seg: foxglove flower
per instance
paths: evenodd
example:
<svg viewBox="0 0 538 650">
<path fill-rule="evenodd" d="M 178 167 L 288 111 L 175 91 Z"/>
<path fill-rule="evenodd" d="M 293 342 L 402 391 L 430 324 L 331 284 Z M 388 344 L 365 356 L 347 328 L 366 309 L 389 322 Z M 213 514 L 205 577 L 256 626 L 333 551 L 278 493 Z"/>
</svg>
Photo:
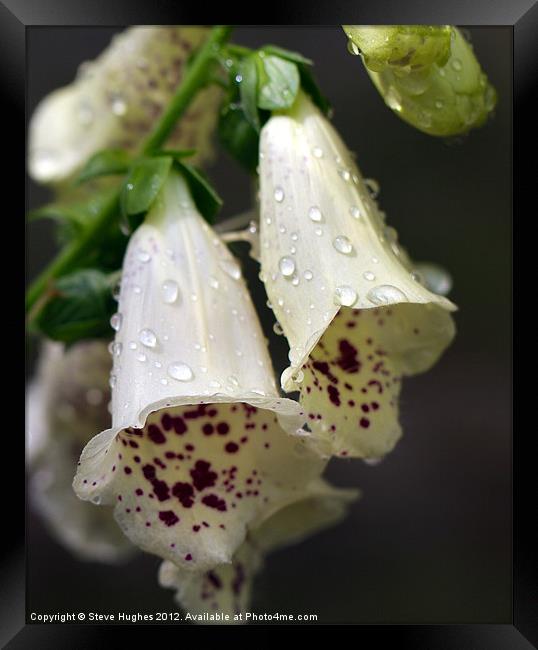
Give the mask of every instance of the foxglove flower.
<svg viewBox="0 0 538 650">
<path fill-rule="evenodd" d="M 130 240 L 124 262 L 118 312 L 111 321 L 117 332 L 113 346 L 112 403 L 112 427 L 91 440 L 82 454 L 74 486 L 79 497 L 96 503 L 115 504 L 115 517 L 127 536 L 138 546 L 190 570 L 205 570 L 229 561 L 243 541 L 248 528 L 259 524 L 279 509 L 307 496 L 325 464 L 288 431 L 297 432 L 303 420 L 298 403 L 278 396 L 264 338 L 238 263 L 196 210 L 183 177 L 174 171 L 168 178 L 154 206 Z"/>
<path fill-rule="evenodd" d="M 271 117 L 262 130 L 260 144 L 260 226 L 262 275 L 272 308 L 290 346 L 290 366 L 282 375 L 282 387 L 287 391 L 300 390 L 301 402 L 307 414 L 312 443 L 321 454 L 378 459 L 393 448 L 401 433 L 398 417 L 398 400 L 402 376 L 424 371 L 434 364 L 455 334 L 450 311 L 455 308 L 449 300 L 426 289 L 398 241 L 394 229 L 388 227 L 348 150 L 330 123 L 304 94 L 300 94 L 291 110 Z"/>
<path fill-rule="evenodd" d="M 30 475 L 29 486 L 29 501 L 41 516 L 55 538 L 81 559 L 114 562 L 124 560 L 134 552 L 135 548 L 121 532 L 114 521 L 111 508 L 98 509 L 78 499 L 72 489 L 73 471 L 83 446 L 102 428 L 110 424 L 108 405 L 110 394 L 108 383 L 111 361 L 105 344 L 99 341 L 80 342 L 65 350 L 62 344 L 48 343 L 43 346 L 37 376 L 29 388 L 27 408 L 27 462 Z"/>
<path fill-rule="evenodd" d="M 188 572 L 167 561 L 162 563 L 159 573 L 159 581 L 162 586 L 176 590 L 176 603 L 193 616 L 200 617 L 200 622 L 223 622 L 211 620 L 210 615 L 216 613 L 228 615 L 227 623 L 245 622 L 244 613 L 249 610 L 251 590 L 255 576 L 262 569 L 265 555 L 278 548 L 300 542 L 307 537 L 340 521 L 345 514 L 347 504 L 356 497 L 356 491 L 335 489 L 321 479 L 310 497 L 281 509 L 249 534 L 234 556 L 232 563 L 220 565 L 205 573 Z M 234 620 L 234 615 L 243 613 L 242 620 Z"/>
<path fill-rule="evenodd" d="M 147 26 L 131 28 L 114 37 L 112 44 L 93 62 L 83 64 L 75 81 L 70 85 L 54 91 L 39 104 L 31 120 L 29 130 L 29 173 L 37 182 L 59 184 L 73 177 L 95 152 L 108 148 L 119 148 L 134 152 L 150 130 L 181 82 L 189 56 L 206 38 L 208 30 L 204 28 Z M 217 118 L 219 89 L 213 86 L 199 93 L 167 142 L 167 147 L 179 149 L 198 149 L 193 162 L 200 164 L 212 156 L 210 140 Z"/>
</svg>

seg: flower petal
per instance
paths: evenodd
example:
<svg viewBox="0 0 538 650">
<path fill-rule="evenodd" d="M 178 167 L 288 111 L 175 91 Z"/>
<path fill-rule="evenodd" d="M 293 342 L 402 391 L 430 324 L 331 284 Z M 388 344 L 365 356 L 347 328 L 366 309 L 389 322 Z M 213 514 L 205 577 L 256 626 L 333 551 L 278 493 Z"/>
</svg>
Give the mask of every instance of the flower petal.
<svg viewBox="0 0 538 650">
<path fill-rule="evenodd" d="M 112 410 L 113 428 L 97 436 L 84 450 L 74 487 L 81 498 L 115 505 L 116 518 L 128 536 L 140 547 L 191 569 L 204 570 L 230 559 L 245 535 L 248 526 L 259 523 L 286 504 L 301 498 L 310 483 L 323 471 L 324 462 L 281 428 L 296 433 L 303 421 L 299 403 L 279 397 L 264 337 L 237 262 L 196 210 L 182 176 L 172 172 L 156 205 L 130 241 L 124 264 L 118 313 L 111 321 L 118 332 L 112 349 L 114 353 Z"/>
<path fill-rule="evenodd" d="M 226 623 L 246 622 L 244 616 L 249 608 L 253 580 L 262 567 L 265 554 L 279 547 L 299 542 L 320 530 L 335 524 L 344 516 L 347 504 L 357 496 L 353 490 L 337 490 L 320 480 L 312 489 L 311 494 L 306 498 L 280 510 L 256 529 L 251 532 L 235 554 L 232 562 L 220 565 L 208 572 L 200 573 L 185 571 L 168 561 L 162 563 L 159 573 L 159 582 L 162 586 L 176 590 L 176 603 L 193 616 L 202 616 L 217 613 L 230 616 Z M 234 621 L 234 615 L 243 613 L 242 619 Z"/>
<path fill-rule="evenodd" d="M 205 28 L 148 26 L 131 28 L 115 37 L 112 43 L 94 62 L 83 64 L 75 81 L 70 85 L 53 92 L 40 103 L 32 117 L 29 130 L 29 171 L 34 180 L 44 183 L 62 183 L 78 172 L 91 155 L 104 148 L 123 148 L 133 152 L 147 134 L 181 81 L 188 57 L 202 43 L 208 32 Z M 167 142 L 167 147 L 179 149 L 197 148 L 199 154 L 191 160 L 201 163 L 212 156 L 210 138 L 217 119 L 219 90 L 215 87 L 204 89 L 196 98 Z"/>
<path fill-rule="evenodd" d="M 73 472 L 82 447 L 95 432 L 110 423 L 108 377 L 111 365 L 105 342 L 91 341 L 76 344 L 66 350 L 61 344 L 47 343 L 42 349 L 37 376 L 29 392 L 27 416 L 28 465 L 30 473 L 29 490 L 30 504 L 41 516 L 54 537 L 78 557 L 101 562 L 120 562 L 133 554 L 135 548 L 117 527 L 110 508 L 99 509 L 78 499 L 72 489 Z"/>
<path fill-rule="evenodd" d="M 319 346 L 321 338 L 327 336 L 328 359 L 337 365 L 339 341 L 344 335 L 337 321 L 334 316 L 351 308 L 362 311 L 383 311 L 391 305 L 397 318 L 392 321 L 405 324 L 404 329 L 385 328 L 382 339 L 388 337 L 390 358 L 383 361 L 394 377 L 424 371 L 432 365 L 452 339 L 454 328 L 449 311 L 455 308 L 449 300 L 428 290 L 414 271 L 406 252 L 398 243 L 395 231 L 388 227 L 347 149 L 330 123 L 304 95 L 300 95 L 291 112 L 272 116 L 262 130 L 260 146 L 261 255 L 262 275 L 274 313 L 290 345 L 290 366 L 282 375 L 282 387 L 288 391 L 302 389 L 301 377 L 306 373 L 302 399 L 320 436 L 320 428 L 335 452 L 361 456 L 367 453 L 388 451 L 400 434 L 397 418 L 397 386 L 393 387 L 386 404 L 394 403 L 393 413 L 383 410 L 384 422 L 378 435 L 375 424 L 366 432 L 357 428 L 356 414 L 335 412 L 336 405 L 327 389 L 335 384 L 326 378 L 317 377 L 322 388 L 318 397 L 306 394 L 306 386 L 313 384 L 312 364 L 324 361 L 326 354 Z M 367 355 L 367 330 L 377 340 L 376 316 L 369 315 L 369 327 L 345 331 L 346 340 L 363 355 Z M 359 394 L 345 398 L 359 404 Z M 357 436 L 356 444 L 351 444 L 351 436 Z M 332 426 L 346 429 L 336 433 Z"/>
</svg>

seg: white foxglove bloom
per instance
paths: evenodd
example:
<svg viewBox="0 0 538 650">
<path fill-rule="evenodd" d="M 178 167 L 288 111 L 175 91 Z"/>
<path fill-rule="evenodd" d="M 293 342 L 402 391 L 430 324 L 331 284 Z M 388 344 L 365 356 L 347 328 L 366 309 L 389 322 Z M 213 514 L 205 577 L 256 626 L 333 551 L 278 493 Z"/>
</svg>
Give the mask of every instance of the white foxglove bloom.
<svg viewBox="0 0 538 650">
<path fill-rule="evenodd" d="M 290 366 L 281 377 L 285 391 L 299 390 L 315 445 L 321 454 L 376 458 L 391 450 L 401 434 L 398 418 L 398 399 L 402 376 L 424 371 L 434 364 L 455 334 L 450 311 L 456 309 L 449 300 L 426 289 L 398 242 L 394 229 L 386 226 L 382 215 L 349 152 L 331 124 L 302 92 L 290 111 L 272 116 L 262 130 L 260 144 L 260 227 L 262 275 L 272 308 L 290 346 Z"/>
<path fill-rule="evenodd" d="M 265 555 L 278 548 L 300 542 L 307 537 L 338 522 L 345 514 L 347 504 L 356 497 L 355 491 L 337 489 L 320 480 L 311 496 L 280 510 L 257 528 L 251 531 L 234 556 L 232 563 L 220 565 L 205 573 L 188 572 L 167 561 L 162 563 L 159 573 L 160 586 L 176 589 L 176 603 L 203 623 L 212 622 L 222 623 L 222 619 L 212 621 L 211 614 L 228 615 L 230 619 L 223 621 L 231 624 L 245 622 L 245 613 L 249 610 L 251 590 L 255 576 L 262 569 Z M 243 613 L 242 619 L 234 621 L 234 615 Z"/>
<path fill-rule="evenodd" d="M 110 508 L 98 509 L 77 499 L 72 486 L 74 469 L 83 446 L 101 429 L 111 423 L 108 408 L 110 393 L 108 383 L 111 361 L 105 344 L 99 341 L 76 343 L 66 350 L 62 344 L 46 343 L 41 354 L 37 376 L 29 388 L 27 407 L 27 462 L 30 474 L 29 487 L 30 503 L 39 513 L 55 538 L 79 558 L 107 562 L 117 562 L 130 556 L 136 549 L 117 527 Z"/>
<path fill-rule="evenodd" d="M 325 463 L 285 430 L 296 432 L 304 420 L 297 402 L 279 397 L 261 329 L 237 261 L 199 214 L 182 177 L 173 171 L 146 219 L 130 239 L 124 262 L 118 312 L 111 321 L 117 332 L 113 346 L 112 403 L 112 427 L 92 440 L 83 452 L 74 485 L 79 497 L 99 503 L 115 504 L 115 517 L 128 537 L 142 548 L 191 570 L 207 570 L 220 563 L 229 562 L 244 539 L 248 527 L 257 525 L 279 509 L 309 494 L 311 484 L 322 472 Z"/>
<path fill-rule="evenodd" d="M 113 38 L 112 44 L 93 62 L 82 64 L 75 82 L 53 92 L 40 103 L 32 117 L 29 129 L 29 173 L 36 182 L 56 184 L 66 181 L 79 171 L 92 154 L 106 148 L 121 148 L 134 152 L 149 132 L 183 78 L 188 57 L 207 38 L 207 28 L 147 26 L 131 28 Z M 213 86 L 199 93 L 166 143 L 169 148 L 182 149 L 196 148 L 198 152 L 192 161 L 199 164 L 212 156 L 210 139 L 218 114 L 219 89 Z"/>
</svg>

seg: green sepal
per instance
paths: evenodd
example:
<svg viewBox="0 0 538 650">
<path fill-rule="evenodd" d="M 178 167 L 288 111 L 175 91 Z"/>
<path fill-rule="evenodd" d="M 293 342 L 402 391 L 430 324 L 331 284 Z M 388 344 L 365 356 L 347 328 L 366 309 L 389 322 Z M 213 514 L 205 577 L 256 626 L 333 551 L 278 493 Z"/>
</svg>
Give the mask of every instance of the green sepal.
<svg viewBox="0 0 538 650">
<path fill-rule="evenodd" d="M 222 200 L 212 186 L 205 174 L 199 169 L 193 166 L 178 160 L 174 160 L 174 167 L 181 172 L 187 183 L 192 197 L 200 213 L 206 220 L 210 224 L 214 222 L 214 218 L 222 206 Z"/>
<path fill-rule="evenodd" d="M 310 68 L 302 64 L 299 68 L 301 87 L 310 97 L 314 104 L 327 116 L 331 110 L 331 105 L 329 101 L 322 93 L 318 85 Z"/>
<path fill-rule="evenodd" d="M 309 66 L 313 65 L 313 61 L 305 57 L 299 53 L 282 48 L 278 46 L 272 45 L 265 45 L 259 50 L 266 55 L 273 55 L 287 60 L 295 63 Z"/>
<path fill-rule="evenodd" d="M 300 83 L 300 75 L 296 64 L 279 56 L 262 56 L 262 53 L 258 53 L 257 67 L 258 71 L 258 107 L 270 111 L 287 109 L 291 107 L 295 101 Z"/>
<path fill-rule="evenodd" d="M 117 273 L 109 275 L 94 269 L 85 269 L 62 277 L 55 282 L 54 286 L 50 291 L 50 297 L 36 315 L 31 326 L 51 339 L 69 344 L 81 339 L 110 337 L 113 333 L 110 326 L 110 317 L 114 313 L 116 304 L 112 294 L 112 288 L 117 278 Z"/>
<path fill-rule="evenodd" d="M 128 219 L 131 224 L 129 217 L 142 214 L 148 211 L 153 203 L 167 178 L 173 161 L 172 156 L 160 156 L 156 157 L 139 159 L 133 164 L 124 182 L 121 190 L 120 201 L 122 215 Z"/>
<path fill-rule="evenodd" d="M 90 158 L 76 179 L 76 184 L 80 184 L 94 178 L 110 175 L 122 174 L 128 171 L 131 158 L 129 154 L 123 149 L 108 149 L 96 153 Z"/>
<path fill-rule="evenodd" d="M 260 123 L 258 107 L 258 75 L 259 73 L 257 55 L 253 54 L 244 58 L 241 62 L 239 67 L 241 79 L 239 86 L 241 105 L 246 118 L 256 132 L 260 132 Z"/>
<path fill-rule="evenodd" d="M 248 119 L 243 108 L 240 104 L 232 103 L 226 103 L 220 113 L 218 125 L 218 133 L 219 139 L 224 148 L 242 165 L 251 173 L 255 173 L 258 164 L 259 144 L 259 134 Z"/>
</svg>

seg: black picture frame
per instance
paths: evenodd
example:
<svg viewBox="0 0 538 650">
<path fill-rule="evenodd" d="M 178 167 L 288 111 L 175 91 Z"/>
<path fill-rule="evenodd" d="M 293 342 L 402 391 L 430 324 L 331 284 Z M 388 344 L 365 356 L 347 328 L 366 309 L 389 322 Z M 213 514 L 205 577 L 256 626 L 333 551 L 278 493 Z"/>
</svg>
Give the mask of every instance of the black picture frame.
<svg viewBox="0 0 538 650">
<path fill-rule="evenodd" d="M 538 5 L 530 0 L 494 0 L 439 2 L 353 2 L 334 0 L 330 3 L 318 3 L 308 6 L 279 8 L 278 19 L 283 23 L 317 24 L 354 23 L 433 23 L 510 26 L 513 31 L 514 55 L 513 139 L 514 167 L 521 164 L 526 152 L 532 153 L 532 108 L 536 92 L 536 71 L 538 59 Z M 531 535 L 535 506 L 525 508 L 524 499 L 536 491 L 535 473 L 529 461 L 531 439 L 513 435 L 513 488 L 514 510 L 513 535 L 513 617 L 511 625 L 365 626 L 354 630 L 356 644 L 372 637 L 376 643 L 441 650 L 458 649 L 520 649 L 535 647 L 538 642 L 538 611 L 536 573 L 536 537 Z M 107 26 L 142 24 L 200 24 L 204 17 L 191 14 L 171 0 L 152 3 L 130 1 L 85 3 L 73 0 L 3 0 L 0 4 L 0 60 L 5 119 L 20 126 L 12 129 L 18 139 L 22 127 L 25 99 L 25 44 L 27 29 L 34 26 L 86 25 Z M 26 624 L 24 606 L 24 559 L 18 548 L 24 539 L 13 539 L 8 558 L 9 569 L 13 572 L 10 580 L 2 579 L 1 624 L 7 648 L 87 648 L 125 642 L 125 627 Z M 18 161 L 10 170 L 12 188 L 21 182 L 25 155 L 19 139 L 13 159 Z M 533 185 L 526 184 L 526 176 L 514 173 L 514 205 Z M 24 471 L 20 471 L 15 484 L 22 485 Z M 24 523 L 16 531 L 23 537 Z M 242 20 L 249 17 L 242 7 Z M 128 629 L 137 633 L 139 624 Z M 19 453 L 24 454 L 24 444 L 20 444 Z"/>
</svg>

